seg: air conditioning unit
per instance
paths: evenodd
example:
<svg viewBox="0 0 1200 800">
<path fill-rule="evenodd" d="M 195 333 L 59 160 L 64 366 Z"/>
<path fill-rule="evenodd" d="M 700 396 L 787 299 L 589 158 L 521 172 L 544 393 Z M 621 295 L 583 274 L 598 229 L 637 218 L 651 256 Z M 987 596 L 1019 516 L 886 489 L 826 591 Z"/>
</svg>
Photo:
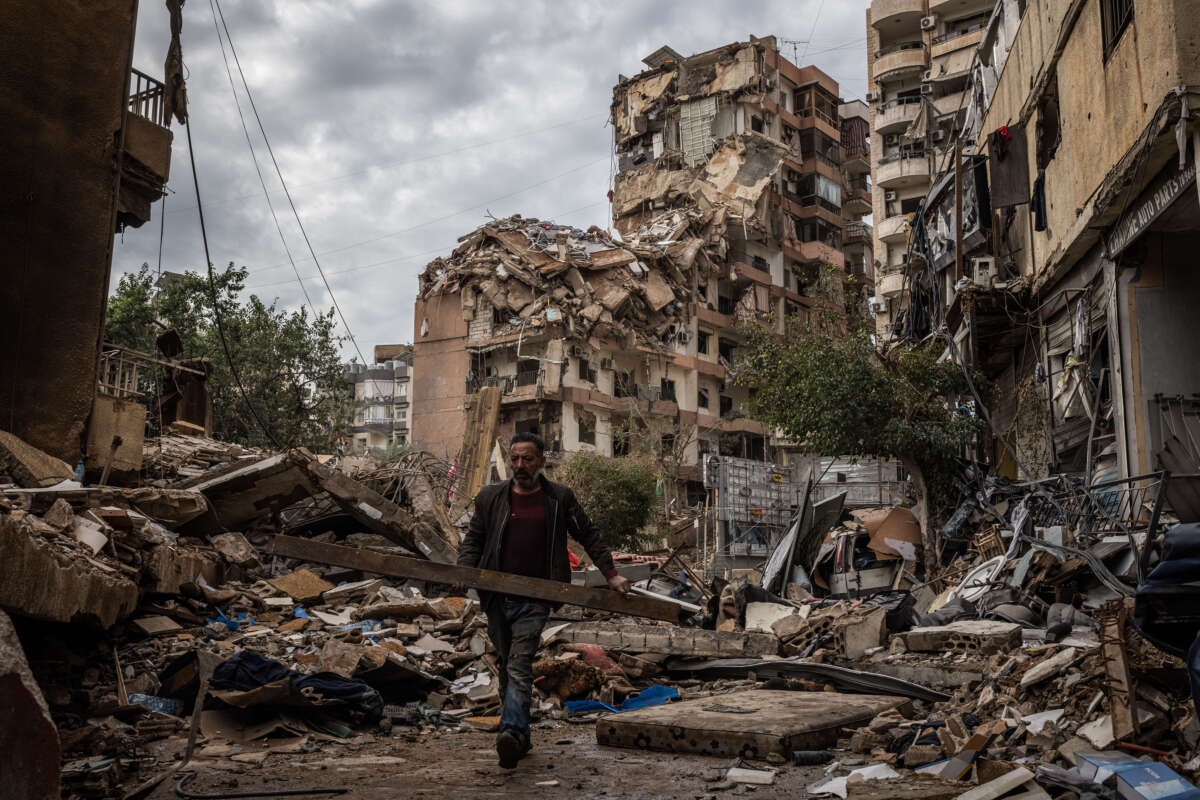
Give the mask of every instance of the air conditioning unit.
<svg viewBox="0 0 1200 800">
<path fill-rule="evenodd" d="M 898 199 L 897 192 L 894 190 L 886 190 L 885 193 L 885 202 L 893 202 Z"/>
<path fill-rule="evenodd" d="M 921 18 L 920 25 L 921 30 L 931 30 L 936 27 L 937 19 L 935 15 L 932 15 Z"/>
<path fill-rule="evenodd" d="M 972 258 L 972 263 L 973 281 L 975 285 L 989 289 L 993 287 L 996 277 L 996 265 L 995 258 L 991 257 Z"/>
<path fill-rule="evenodd" d="M 869 299 L 869 308 L 871 313 L 876 314 L 883 313 L 886 309 L 886 305 L 885 301 L 878 297 L 873 297 Z"/>
<path fill-rule="evenodd" d="M 575 357 L 582 358 L 586 356 L 586 355 L 582 347 L 578 345 L 571 345 L 568 351 L 569 355 Z"/>
<path fill-rule="evenodd" d="M 868 92 L 865 96 L 865 102 L 869 104 L 880 102 L 882 99 L 881 92 Z"/>
<path fill-rule="evenodd" d="M 600 369 L 613 369 L 613 359 L 609 358 L 602 358 L 599 363 Z"/>
<path fill-rule="evenodd" d="M 921 88 L 920 90 L 922 95 L 933 95 L 933 84 L 925 82 L 921 84 Z"/>
<path fill-rule="evenodd" d="M 931 81 L 933 77 L 932 70 L 925 70 L 922 79 L 925 83 Z"/>
<path fill-rule="evenodd" d="M 884 140 L 885 146 L 897 146 L 899 143 L 899 134 L 886 134 Z"/>
</svg>

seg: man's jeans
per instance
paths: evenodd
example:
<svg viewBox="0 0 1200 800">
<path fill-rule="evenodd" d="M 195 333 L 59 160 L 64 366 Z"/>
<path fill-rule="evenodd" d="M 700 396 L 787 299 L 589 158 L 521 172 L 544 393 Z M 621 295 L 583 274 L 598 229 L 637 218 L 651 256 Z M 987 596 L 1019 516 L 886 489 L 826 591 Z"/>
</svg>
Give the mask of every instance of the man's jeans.
<svg viewBox="0 0 1200 800">
<path fill-rule="evenodd" d="M 514 734 L 523 746 L 528 746 L 530 739 L 529 727 L 532 684 L 532 662 L 540 643 L 541 634 L 549 613 L 549 607 L 543 602 L 517 597 L 504 596 L 495 600 L 488 610 L 488 632 L 498 657 L 500 680 L 499 692 L 503 705 L 499 730 Z"/>
</svg>

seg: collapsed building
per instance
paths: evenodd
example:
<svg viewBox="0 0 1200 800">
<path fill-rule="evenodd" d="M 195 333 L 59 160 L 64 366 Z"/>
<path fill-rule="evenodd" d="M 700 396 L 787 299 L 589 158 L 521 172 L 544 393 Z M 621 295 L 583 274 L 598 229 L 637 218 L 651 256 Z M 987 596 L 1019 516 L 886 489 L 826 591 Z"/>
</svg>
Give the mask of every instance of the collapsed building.
<svg viewBox="0 0 1200 800">
<path fill-rule="evenodd" d="M 421 277 L 415 316 L 413 370 L 424 377 L 413 388 L 413 443 L 443 458 L 487 462 L 500 441 L 519 431 L 539 432 L 556 452 L 589 451 L 616 457 L 649 440 L 657 453 L 678 463 L 682 502 L 703 498 L 702 459 L 708 454 L 787 464 L 789 444 L 745 413 L 746 393 L 735 383 L 741 327 L 772 314 L 780 334 L 788 317 L 807 318 L 815 307 L 841 299 L 843 276 L 870 284 L 869 234 L 859 218 L 869 210 L 867 127 L 861 109 L 851 105 L 843 125 L 837 83 L 815 67 L 797 68 L 780 54 L 772 37 L 751 39 L 686 58 L 665 47 L 645 59 L 648 70 L 618 80 L 611 112 L 619 168 L 612 193 L 612 229 L 579 229 L 522 217 L 494 220 L 462 238 L 453 253 L 430 263 Z M 849 259 L 842 229 L 857 224 Z"/>
</svg>

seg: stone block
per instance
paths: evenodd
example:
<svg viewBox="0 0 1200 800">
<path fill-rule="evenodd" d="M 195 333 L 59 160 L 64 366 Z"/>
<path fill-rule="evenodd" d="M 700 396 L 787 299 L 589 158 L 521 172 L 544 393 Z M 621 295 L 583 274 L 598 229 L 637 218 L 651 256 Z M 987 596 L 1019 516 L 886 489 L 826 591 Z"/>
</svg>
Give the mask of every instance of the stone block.
<svg viewBox="0 0 1200 800">
<path fill-rule="evenodd" d="M 42 800 L 59 797 L 60 767 L 60 743 L 57 730 L 50 716 L 48 707 L 31 672 L 11 620 L 0 610 L 0 713 L 5 721 L 0 727 L 0 775 L 5 776 L 4 796 L 10 800 Z"/>
</svg>

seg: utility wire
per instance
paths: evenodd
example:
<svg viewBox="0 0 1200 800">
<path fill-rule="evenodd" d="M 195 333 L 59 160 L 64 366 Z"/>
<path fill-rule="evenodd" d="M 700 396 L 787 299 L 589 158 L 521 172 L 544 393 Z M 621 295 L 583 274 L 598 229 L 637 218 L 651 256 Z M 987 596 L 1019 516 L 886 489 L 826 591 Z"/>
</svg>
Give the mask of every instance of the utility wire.
<svg viewBox="0 0 1200 800">
<path fill-rule="evenodd" d="M 238 115 L 253 164 L 281 242 L 293 271 L 308 305 L 316 315 L 317 310 L 300 275 L 291 251 L 287 243 L 276 213 L 270 198 L 268 189 L 261 171 L 240 103 L 217 21 L 217 14 L 212 0 L 209 1 L 221 53 Z"/>
<path fill-rule="evenodd" d="M 583 170 L 609 159 L 608 155 L 575 167 L 507 194 L 485 200 L 475 205 L 435 218 L 427 220 L 412 226 L 322 252 L 322 257 L 398 236 L 436 224 L 487 206 L 492 203 L 511 198 L 552 182 L 558 179 Z M 267 267 L 259 268 L 257 272 L 288 266 L 284 261 Z M 308 260 L 301 257 L 300 261 Z"/>
<path fill-rule="evenodd" d="M 316 266 L 335 309 L 357 354 L 364 364 L 369 363 L 360 349 L 347 320 L 325 276 L 282 173 L 255 103 L 243 70 L 225 19 L 218 0 L 213 0 L 238 71 L 246 95 L 280 182 L 306 245 Z"/>
<path fill-rule="evenodd" d="M 305 188 L 335 182 L 368 174 L 373 170 L 412 165 L 493 145 L 512 141 L 545 132 L 581 123 L 602 116 L 607 116 L 608 112 L 598 112 L 593 114 L 580 116 L 548 125 L 525 129 L 499 138 L 460 146 L 455 148 L 412 158 L 375 163 L 363 169 L 317 180 L 293 184 L 292 188 Z M 230 203 L 255 198 L 254 192 L 209 203 L 210 208 L 223 206 Z M 196 206 L 187 206 L 184 210 L 192 210 Z"/>
<path fill-rule="evenodd" d="M 250 400 L 241 380 L 239 372 L 230 351 L 221 316 L 213 269 L 207 238 L 191 133 L 191 114 L 186 124 L 189 158 L 191 165 L 202 239 L 210 293 L 213 305 L 213 312 L 223 350 L 232 375 L 242 398 L 255 420 L 276 449 L 280 449 L 280 444 L 271 429 L 267 426 Z"/>
<path fill-rule="evenodd" d="M 376 268 L 398 262 L 406 261 L 425 256 L 446 252 L 446 247 L 440 247 L 431 250 L 413 254 L 391 258 L 369 264 L 338 270 L 329 270 L 326 274 L 330 275 L 361 271 Z M 549 218 L 560 217 L 608 204 L 607 198 L 606 200 L 553 215 Z M 265 288 L 291 283 L 290 279 L 245 287 L 249 289 Z M 310 275 L 304 277 L 311 278 L 316 276 Z"/>
<path fill-rule="evenodd" d="M 824 5 L 824 0 L 820 0 L 809 35 L 806 40 L 804 49 L 800 56 L 800 60 L 803 61 L 806 57 Z"/>
</svg>

